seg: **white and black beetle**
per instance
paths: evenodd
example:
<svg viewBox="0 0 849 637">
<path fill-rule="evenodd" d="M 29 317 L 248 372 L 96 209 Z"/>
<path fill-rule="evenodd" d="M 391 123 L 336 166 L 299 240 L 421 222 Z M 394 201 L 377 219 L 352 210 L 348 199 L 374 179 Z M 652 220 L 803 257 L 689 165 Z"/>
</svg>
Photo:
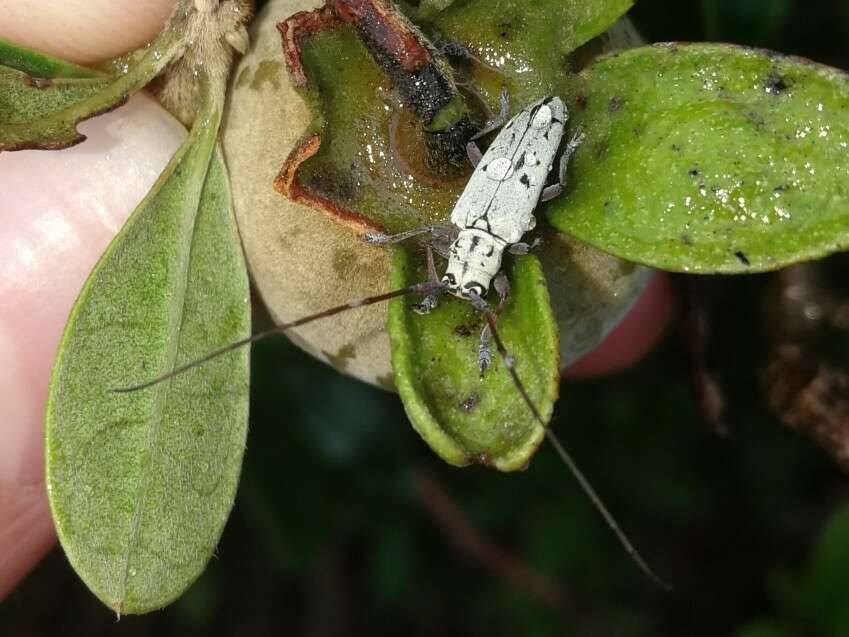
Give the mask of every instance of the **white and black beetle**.
<svg viewBox="0 0 849 637">
<path fill-rule="evenodd" d="M 508 293 L 507 281 L 500 270 L 505 249 L 512 254 L 524 255 L 539 242 L 528 244 L 520 240 L 536 226 L 535 209 L 540 201 L 547 201 L 559 195 L 564 189 L 569 158 L 583 140 L 582 132 L 576 132 L 561 154 L 557 182 L 548 186 L 547 181 L 563 139 L 568 112 L 562 100 L 555 96 L 548 96 L 529 105 L 505 123 L 508 105 L 506 92 L 502 92 L 500 120 L 478 133 L 467 145 L 468 156 L 475 169 L 452 211 L 450 219 L 453 225 L 443 224 L 423 227 L 395 235 L 367 234 L 365 240 L 378 244 L 396 243 L 428 232 L 435 237 L 429 246 L 449 260 L 439 289 L 482 306 L 493 280 L 503 303 Z M 488 345 L 489 325 L 482 334 L 478 363 L 483 374 L 491 360 Z M 483 155 L 475 141 L 500 127 L 501 131 Z M 416 307 L 423 314 L 436 306 L 436 297 L 432 294 Z"/>
<path fill-rule="evenodd" d="M 525 243 L 520 240 L 537 225 L 534 213 L 538 203 L 558 196 L 564 189 L 569 158 L 583 141 L 581 130 L 576 132 L 561 153 L 557 180 L 552 185 L 547 182 L 563 140 L 568 112 L 560 97 L 548 96 L 534 102 L 506 121 L 508 105 L 506 92 L 502 92 L 500 118 L 475 135 L 467 146 L 468 156 L 475 169 L 452 211 L 449 224 L 432 225 L 393 235 L 368 233 L 363 238 L 370 243 L 385 245 L 428 234 L 432 237 L 427 243 L 429 280 L 393 291 L 352 301 L 269 329 L 214 351 L 202 358 L 183 365 L 164 375 L 133 387 L 115 390 L 124 393 L 147 388 L 240 347 L 311 322 L 357 308 L 412 294 L 425 294 L 425 300 L 415 306 L 419 313 L 428 313 L 437 306 L 437 293 L 446 292 L 470 302 L 483 314 L 486 321 L 478 354 L 478 364 L 482 374 L 492 361 L 488 341 L 492 337 L 517 390 L 549 440 L 631 557 L 648 576 L 664 588 L 669 588 L 649 567 L 627 538 L 568 453 L 547 426 L 516 372 L 513 359 L 498 335 L 495 323 L 510 290 L 501 266 L 504 251 L 518 255 L 525 255 L 539 242 Z M 435 272 L 433 251 L 447 259 L 446 269 L 441 279 Z M 483 155 L 475 140 L 501 129 Z M 500 296 L 499 307 L 494 311 L 484 299 L 492 285 Z"/>
<path fill-rule="evenodd" d="M 568 114 L 561 98 L 549 96 L 529 105 L 506 123 L 483 156 L 474 141 L 494 130 L 499 124 L 490 126 L 476 135 L 466 148 L 475 170 L 450 215 L 451 224 L 429 226 L 396 235 L 366 234 L 366 240 L 377 244 L 393 243 L 426 233 L 453 239 L 447 253 L 448 263 L 442 282 L 447 292 L 465 299 L 486 295 L 493 278 L 500 272 L 503 253 L 506 249 L 514 254 L 526 254 L 531 246 L 519 240 L 536 225 L 534 212 L 539 202 L 550 200 L 563 192 L 569 158 L 584 138 L 580 132 L 573 137 L 561 156 L 558 183 L 545 185 L 563 137 Z M 506 96 L 502 94 L 502 118 L 507 111 Z"/>
</svg>

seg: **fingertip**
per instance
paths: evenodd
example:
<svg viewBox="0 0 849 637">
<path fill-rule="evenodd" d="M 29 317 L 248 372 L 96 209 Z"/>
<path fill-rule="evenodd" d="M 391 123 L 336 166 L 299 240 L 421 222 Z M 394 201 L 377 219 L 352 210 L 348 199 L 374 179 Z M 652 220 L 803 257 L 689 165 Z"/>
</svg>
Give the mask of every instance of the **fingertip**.
<svg viewBox="0 0 849 637">
<path fill-rule="evenodd" d="M 661 337 L 673 314 L 673 305 L 671 288 L 667 274 L 663 272 L 655 272 L 641 295 L 624 319 L 608 335 L 598 347 L 578 360 L 563 373 L 566 378 L 591 377 L 614 373 L 625 369 L 644 357 L 655 345 Z"/>
<path fill-rule="evenodd" d="M 0 37 L 30 48 L 81 64 L 88 64 L 116 57 L 144 45 L 155 37 L 174 8 L 175 0 L 146 0 L 142 3 L 131 0 L 67 0 L 60 2 L 45 2 L 41 0 L 0 0 Z"/>
</svg>

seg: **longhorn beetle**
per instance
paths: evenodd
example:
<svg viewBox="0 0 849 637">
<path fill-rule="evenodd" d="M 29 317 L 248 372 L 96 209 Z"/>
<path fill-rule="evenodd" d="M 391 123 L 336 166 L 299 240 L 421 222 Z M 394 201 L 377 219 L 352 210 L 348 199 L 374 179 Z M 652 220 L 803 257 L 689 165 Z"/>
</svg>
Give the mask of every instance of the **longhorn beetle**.
<svg viewBox="0 0 849 637">
<path fill-rule="evenodd" d="M 551 199 L 563 192 L 569 158 L 583 140 L 583 132 L 576 131 L 561 153 L 557 182 L 549 185 L 547 181 L 563 139 L 568 112 L 560 97 L 548 96 L 532 103 L 507 122 L 507 93 L 502 91 L 500 117 L 474 136 L 467 144 L 467 153 L 475 169 L 452 211 L 449 224 L 436 224 L 393 235 L 366 233 L 363 238 L 371 244 L 386 245 L 425 235 L 431 235 L 427 248 L 429 277 L 427 281 L 396 290 L 356 300 L 269 329 L 219 349 L 147 382 L 115 391 L 123 393 L 144 389 L 240 347 L 305 324 L 349 310 L 412 294 L 426 295 L 413 309 L 425 315 L 436 307 L 438 293 L 447 293 L 470 302 L 486 318 L 478 350 L 478 365 L 482 376 L 491 362 L 489 339 L 493 340 L 519 394 L 548 439 L 627 552 L 646 575 L 667 590 L 669 586 L 654 573 L 625 535 L 561 443 L 549 429 L 517 373 L 512 358 L 497 332 L 496 323 L 509 294 L 509 283 L 501 268 L 503 254 L 525 255 L 539 242 L 521 243 L 522 237 L 536 226 L 534 211 L 539 202 Z M 475 140 L 501 128 L 484 155 Z M 441 279 L 436 274 L 433 252 L 447 259 L 447 267 Z M 499 303 L 495 309 L 484 299 L 491 285 L 499 295 Z"/>
</svg>

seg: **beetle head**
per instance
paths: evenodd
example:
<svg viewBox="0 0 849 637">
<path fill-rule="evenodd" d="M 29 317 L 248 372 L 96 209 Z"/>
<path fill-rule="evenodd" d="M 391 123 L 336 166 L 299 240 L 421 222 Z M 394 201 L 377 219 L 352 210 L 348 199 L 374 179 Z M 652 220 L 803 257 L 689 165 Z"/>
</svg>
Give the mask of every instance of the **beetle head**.
<svg viewBox="0 0 849 637">
<path fill-rule="evenodd" d="M 503 241 L 484 231 L 475 229 L 467 229 L 461 231 L 451 246 L 448 263 L 442 282 L 450 294 L 469 300 L 473 293 L 483 298 L 487 293 L 492 279 L 500 269 L 502 256 L 505 245 Z"/>
</svg>

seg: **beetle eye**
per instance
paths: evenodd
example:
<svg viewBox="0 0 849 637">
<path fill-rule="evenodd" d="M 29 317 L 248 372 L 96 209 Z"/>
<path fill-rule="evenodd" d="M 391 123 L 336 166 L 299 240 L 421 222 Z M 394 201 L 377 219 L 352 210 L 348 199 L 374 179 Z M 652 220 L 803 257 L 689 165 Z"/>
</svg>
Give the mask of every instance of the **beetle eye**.
<svg viewBox="0 0 849 637">
<path fill-rule="evenodd" d="M 486 295 L 486 290 L 483 285 L 477 282 L 472 281 L 465 284 L 465 288 L 469 297 L 474 292 L 478 296 L 482 298 Z"/>
</svg>

